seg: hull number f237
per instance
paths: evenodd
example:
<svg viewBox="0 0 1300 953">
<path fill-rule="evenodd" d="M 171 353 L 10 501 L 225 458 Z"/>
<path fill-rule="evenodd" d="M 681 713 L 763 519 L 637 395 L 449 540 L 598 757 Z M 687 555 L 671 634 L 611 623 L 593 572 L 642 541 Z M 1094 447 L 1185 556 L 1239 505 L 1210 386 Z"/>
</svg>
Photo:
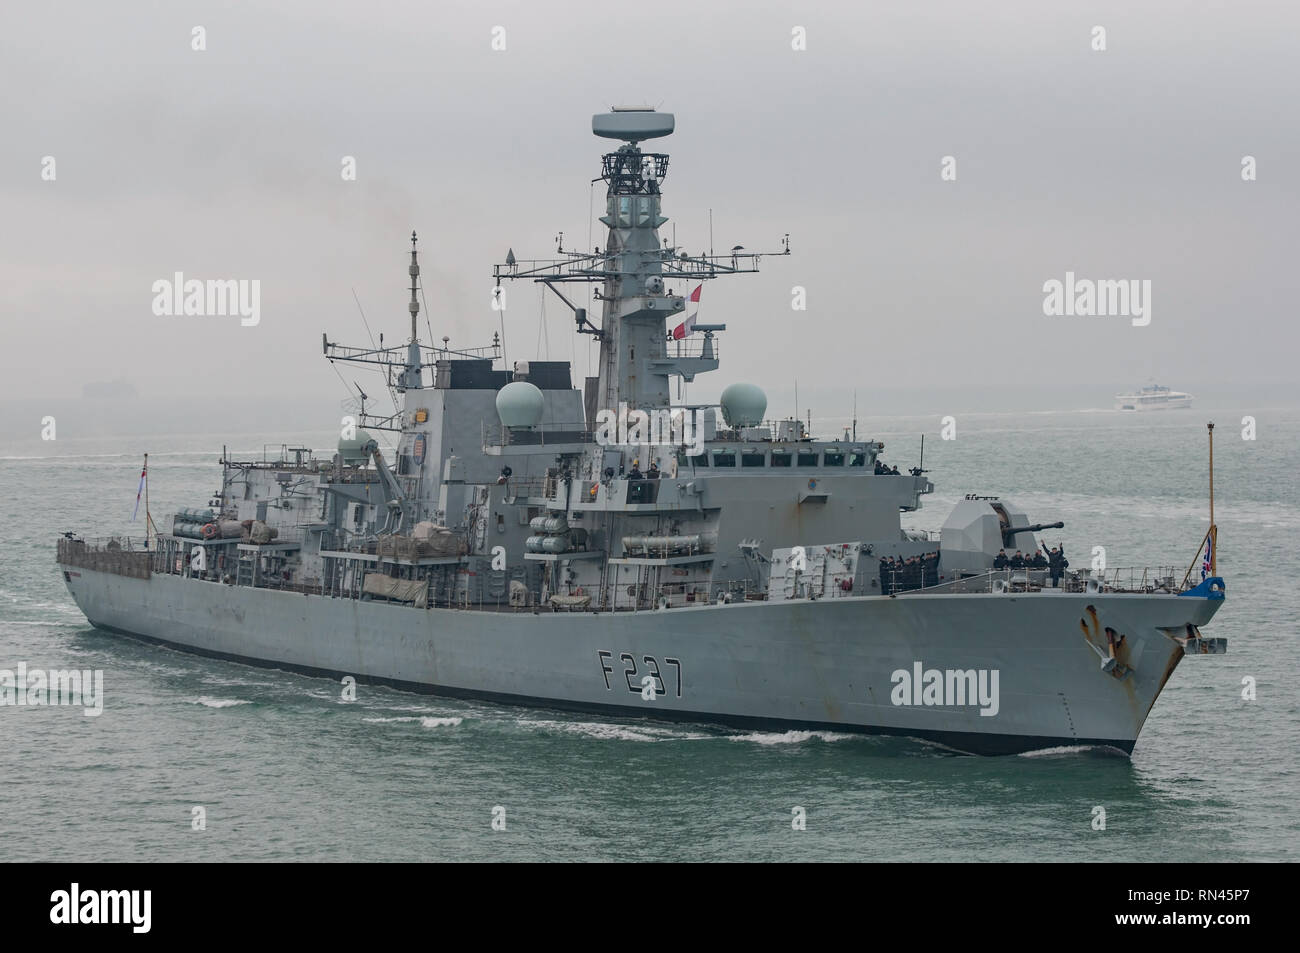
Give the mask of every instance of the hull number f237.
<svg viewBox="0 0 1300 953">
<path fill-rule="evenodd" d="M 620 668 L 613 667 L 614 654 L 606 650 L 598 650 L 597 654 L 607 690 L 613 690 L 619 683 L 618 674 L 623 676 L 621 680 L 632 693 L 643 694 L 644 678 L 640 677 L 637 658 L 628 653 L 621 653 L 618 657 Z M 682 697 L 682 674 L 681 663 L 677 658 L 663 657 L 664 667 L 672 667 L 667 671 L 661 671 L 658 660 L 653 656 L 640 656 L 640 663 L 645 666 L 644 677 L 652 680 L 655 695 L 666 695 L 672 690 L 678 698 Z M 615 676 L 615 681 L 611 683 L 611 675 Z"/>
</svg>

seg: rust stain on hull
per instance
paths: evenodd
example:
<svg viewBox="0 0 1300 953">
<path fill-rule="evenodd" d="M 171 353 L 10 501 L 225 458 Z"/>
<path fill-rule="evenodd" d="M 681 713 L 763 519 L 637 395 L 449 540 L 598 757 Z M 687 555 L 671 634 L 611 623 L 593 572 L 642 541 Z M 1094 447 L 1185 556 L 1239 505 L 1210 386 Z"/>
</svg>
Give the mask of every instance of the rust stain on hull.
<svg viewBox="0 0 1300 953">
<path fill-rule="evenodd" d="M 1080 618 L 1080 627 L 1084 638 L 1100 657 L 1114 659 L 1114 665 L 1107 674 L 1118 681 L 1123 688 L 1131 713 L 1135 733 L 1139 732 L 1160 690 L 1156 691 L 1146 712 L 1142 712 L 1136 690 L 1138 678 L 1131 664 L 1131 642 L 1125 633 L 1121 633 L 1109 626 L 1104 635 L 1096 606 L 1088 605 L 1085 609 L 1088 619 Z M 1170 673 L 1165 674 L 1166 681 Z"/>
<path fill-rule="evenodd" d="M 1176 645 L 1172 651 L 1158 686 L 1153 694 L 1143 719 L 1149 714 L 1156 701 L 1184 655 L 1182 648 Z"/>
</svg>

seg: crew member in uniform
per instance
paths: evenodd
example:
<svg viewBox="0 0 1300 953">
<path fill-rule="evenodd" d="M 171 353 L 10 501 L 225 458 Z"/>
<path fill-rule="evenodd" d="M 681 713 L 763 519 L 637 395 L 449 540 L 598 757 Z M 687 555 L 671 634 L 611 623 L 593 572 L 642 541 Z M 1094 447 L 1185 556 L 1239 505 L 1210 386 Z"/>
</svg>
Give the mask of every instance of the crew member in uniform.
<svg viewBox="0 0 1300 953">
<path fill-rule="evenodd" d="M 1053 588 L 1058 588 L 1060 580 L 1068 563 L 1064 558 L 1063 547 L 1058 544 L 1058 547 L 1050 551 L 1049 562 L 1050 574 Z"/>
</svg>

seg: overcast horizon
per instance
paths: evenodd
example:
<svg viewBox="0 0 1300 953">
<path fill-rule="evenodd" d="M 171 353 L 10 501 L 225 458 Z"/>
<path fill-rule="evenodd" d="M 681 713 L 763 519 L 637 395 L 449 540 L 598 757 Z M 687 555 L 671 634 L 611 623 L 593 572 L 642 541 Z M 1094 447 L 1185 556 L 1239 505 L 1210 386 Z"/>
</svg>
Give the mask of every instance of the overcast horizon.
<svg viewBox="0 0 1300 953">
<path fill-rule="evenodd" d="M 126 380 L 143 401 L 220 400 L 222 394 L 339 402 L 347 385 L 321 357 L 320 338 L 366 345 L 354 289 L 373 332 L 392 344 L 405 339 L 408 234 L 420 232 L 425 300 L 419 331 L 467 348 L 490 343 L 500 317 L 490 309 L 491 267 L 511 248 L 519 258 L 551 257 L 560 230 L 569 249 L 604 242 L 588 213 L 604 199 L 590 184 L 610 143 L 591 136 L 590 117 L 614 104 L 648 104 L 676 114 L 677 133 L 654 144 L 671 155 L 661 236 L 694 253 L 713 248 L 776 252 L 788 232 L 793 254 L 763 259 L 760 273 L 705 283 L 699 320 L 722 323 L 721 370 L 697 379 L 688 397 L 707 402 L 734 380 L 755 381 L 768 391 L 770 417 L 792 413 L 794 383 L 815 417 L 847 416 L 856 390 L 860 413 L 944 410 L 974 412 L 1016 407 L 1106 407 L 1115 393 L 1154 380 L 1203 398 L 1250 406 L 1295 404 L 1290 294 L 1299 165 L 1294 7 L 1250 2 L 1222 12 L 1164 2 L 1135 10 L 1109 2 L 1063 11 L 1020 2 L 979 10 L 961 4 L 691 5 L 668 2 L 645 14 L 645 31 L 595 16 L 604 6 L 469 5 L 290 3 L 272 12 L 185 3 L 125 10 L 78 2 L 31 8 L 0 37 L 6 143 L 0 162 L 5 287 L 0 403 L 81 397 L 83 385 Z M 508 287 L 506 358 L 573 359 L 576 387 L 595 361 L 562 303 L 523 283 Z M 152 285 L 179 272 L 188 278 L 260 281 L 260 320 L 245 327 L 238 316 L 156 316 Z M 1125 316 L 1045 316 L 1044 284 L 1078 279 L 1150 281 L 1149 325 Z M 791 309 L 793 287 L 806 289 L 807 311 Z M 374 397 L 384 384 L 348 370 Z M 791 49 L 796 27 L 806 30 L 806 50 Z M 355 181 L 339 172 L 354 157 Z"/>
</svg>

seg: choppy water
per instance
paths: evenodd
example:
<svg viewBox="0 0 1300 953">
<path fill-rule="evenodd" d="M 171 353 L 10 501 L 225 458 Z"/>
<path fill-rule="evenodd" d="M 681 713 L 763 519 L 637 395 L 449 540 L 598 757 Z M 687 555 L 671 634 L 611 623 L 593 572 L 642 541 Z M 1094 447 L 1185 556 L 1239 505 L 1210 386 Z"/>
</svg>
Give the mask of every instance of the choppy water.
<svg viewBox="0 0 1300 953">
<path fill-rule="evenodd" d="M 1191 563 L 1206 520 L 1204 419 L 1215 418 L 1220 571 L 1228 579 L 1229 599 L 1209 630 L 1230 640 L 1227 657 L 1185 660 L 1156 706 L 1131 760 L 1095 750 L 1063 749 L 1000 759 L 958 756 L 922 742 L 813 732 L 749 733 L 444 700 L 361 686 L 356 703 L 343 703 L 334 682 L 199 658 L 95 632 L 75 609 L 54 566 L 54 537 L 65 528 L 103 535 L 128 530 L 142 450 L 150 449 L 152 511 L 205 503 L 215 485 L 220 444 L 260 449 L 263 441 L 329 444 L 329 434 L 164 437 L 136 447 L 136 438 L 11 445 L 0 452 L 0 667 L 104 669 L 107 701 L 98 719 L 64 708 L 0 708 L 0 839 L 14 845 L 38 836 L 42 858 L 138 860 L 597 860 L 1295 860 L 1298 854 L 1296 649 L 1300 566 L 1300 411 L 1256 409 L 1136 415 L 1095 412 L 958 416 L 956 441 L 937 440 L 938 418 L 860 420 L 859 433 L 884 439 L 889 462 L 914 466 L 919 431 L 928 430 L 925 461 L 938 488 L 910 525 L 937 530 L 951 504 L 967 492 L 998 493 L 1021 505 L 1033 520 L 1066 520 L 1061 538 L 1076 566 L 1101 544 L 1111 566 Z M 1239 420 L 1247 412 L 1258 418 L 1258 440 L 1242 441 Z M 207 830 L 190 830 L 194 805 L 207 811 Z M 790 829 L 794 806 L 806 808 L 807 830 Z M 1257 701 L 1240 697 L 1246 675 L 1257 679 Z M 1096 804 L 1106 810 L 1106 831 L 1090 826 Z M 505 807 L 506 830 L 491 829 L 496 806 Z"/>
</svg>

